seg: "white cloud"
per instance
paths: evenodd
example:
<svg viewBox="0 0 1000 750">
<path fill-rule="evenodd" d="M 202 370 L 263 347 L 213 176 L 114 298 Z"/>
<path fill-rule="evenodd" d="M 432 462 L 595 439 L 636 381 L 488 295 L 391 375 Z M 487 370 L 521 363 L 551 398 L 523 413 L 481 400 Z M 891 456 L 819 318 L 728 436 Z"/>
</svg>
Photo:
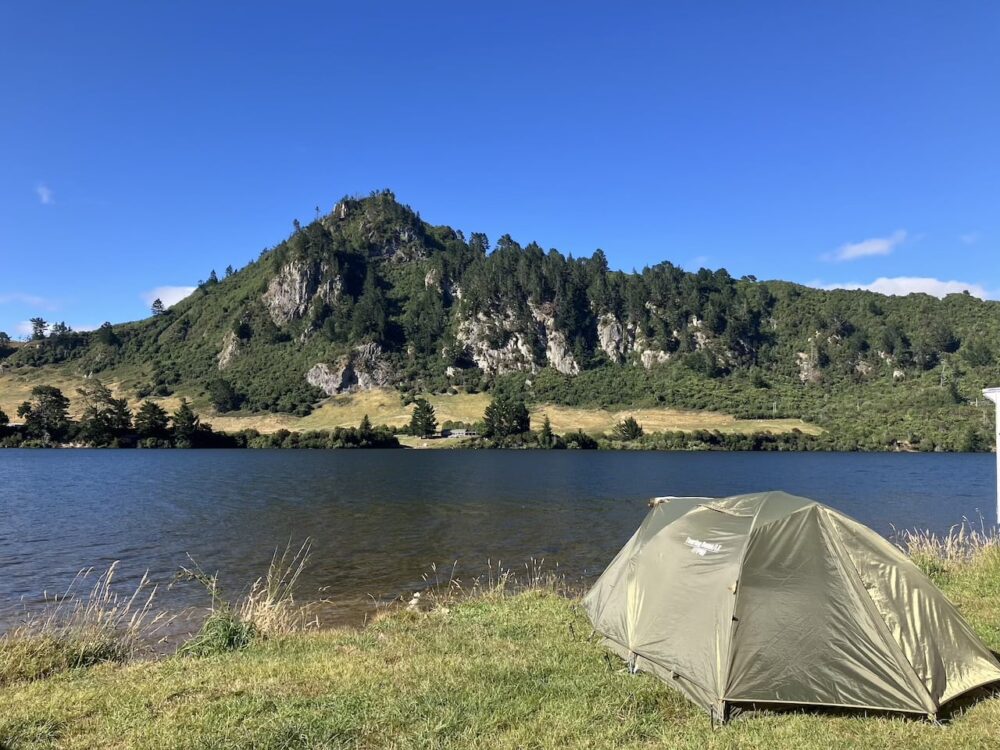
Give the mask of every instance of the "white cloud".
<svg viewBox="0 0 1000 750">
<path fill-rule="evenodd" d="M 32 334 L 33 328 L 31 322 L 27 321 L 21 321 L 15 324 L 14 330 L 16 335 L 26 336 Z"/>
<path fill-rule="evenodd" d="M 977 231 L 972 231 L 960 235 L 959 239 L 963 244 L 970 245 L 974 244 L 981 239 L 981 232 Z"/>
<path fill-rule="evenodd" d="M 924 293 L 940 298 L 949 294 L 967 291 L 972 295 L 982 299 L 994 299 L 998 294 L 988 292 L 985 287 L 979 284 L 953 280 L 941 280 L 930 277 L 904 277 L 880 277 L 869 283 L 851 282 L 824 284 L 826 283 L 816 283 L 811 285 L 823 289 L 857 289 L 875 292 L 886 295 L 903 296 L 913 293 Z"/>
<path fill-rule="evenodd" d="M 13 292 L 9 293 L 0 293 L 0 304 L 18 304 L 33 308 L 52 311 L 59 309 L 59 305 L 53 300 L 48 299 L 35 295 L 18 292 Z"/>
<path fill-rule="evenodd" d="M 147 306 L 151 306 L 156 299 L 160 299 L 166 307 L 170 307 L 188 296 L 197 288 L 193 286 L 159 286 L 147 291 L 140 293 L 140 298 L 144 301 Z"/>
<path fill-rule="evenodd" d="M 54 192 L 46 185 L 42 183 L 36 186 L 35 191 L 41 204 L 44 205 L 50 205 L 54 203 Z"/>
<path fill-rule="evenodd" d="M 900 229 L 885 237 L 870 238 L 854 243 L 847 243 L 841 246 L 833 253 L 829 253 L 822 256 L 823 260 L 840 262 L 854 260 L 865 257 L 889 255 L 899 245 L 907 239 L 907 231 Z"/>
</svg>

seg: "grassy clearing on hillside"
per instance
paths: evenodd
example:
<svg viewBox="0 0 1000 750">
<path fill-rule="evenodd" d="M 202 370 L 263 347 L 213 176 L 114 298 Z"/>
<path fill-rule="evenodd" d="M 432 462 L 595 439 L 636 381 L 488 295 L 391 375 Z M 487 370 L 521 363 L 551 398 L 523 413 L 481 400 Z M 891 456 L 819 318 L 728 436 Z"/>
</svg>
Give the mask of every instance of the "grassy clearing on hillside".
<svg viewBox="0 0 1000 750">
<path fill-rule="evenodd" d="M 957 713 L 945 727 L 910 718 L 802 712 L 743 716 L 722 729 L 712 730 L 707 715 L 660 681 L 643 674 L 632 676 L 590 636 L 591 628 L 577 601 L 558 594 L 548 579 L 532 590 L 514 596 L 502 585 L 489 586 L 484 594 L 456 602 L 429 596 L 430 611 L 395 610 L 362 630 L 300 633 L 257 642 L 245 650 L 203 658 L 171 657 L 158 662 L 97 666 L 11 687 L 0 693 L 0 748 L 372 748 L 377 747 L 496 748 L 824 748 L 995 748 L 1000 716 L 1000 696 L 979 701 Z M 994 540 L 937 561 L 935 577 L 992 649 L 1000 648 L 1000 548 Z"/>
<path fill-rule="evenodd" d="M 808 434 L 820 434 L 821 428 L 798 419 L 746 420 L 715 412 L 664 408 L 647 408 L 615 411 L 540 404 L 531 408 L 532 426 L 537 429 L 545 415 L 549 417 L 554 431 L 561 433 L 580 429 L 593 433 L 610 432 L 619 421 L 628 416 L 635 416 L 647 432 L 671 431 L 718 430 L 722 432 L 749 433 L 765 431 L 786 432 L 796 429 Z M 230 431 L 251 427 L 263 432 L 272 432 L 278 429 L 303 430 L 356 426 L 366 413 L 375 424 L 401 426 L 409 423 L 412 406 L 403 406 L 397 393 L 393 391 L 370 391 L 332 398 L 324 403 L 307 417 L 299 418 L 280 415 L 213 416 L 209 418 L 214 428 Z M 439 425 L 449 420 L 473 423 L 480 420 L 491 399 L 488 393 L 448 395 L 430 395 L 425 397 L 433 405 Z"/>
<path fill-rule="evenodd" d="M 581 429 L 590 433 L 607 433 L 626 416 L 634 416 L 648 433 L 666 431 L 717 430 L 724 433 L 787 432 L 797 429 L 806 434 L 819 434 L 824 431 L 816 425 L 797 419 L 741 419 L 719 412 L 665 408 L 643 408 L 612 411 L 604 409 L 540 404 L 531 408 L 532 426 L 538 430 L 544 417 L 548 416 L 556 433 L 563 433 Z M 195 410 L 216 430 L 232 432 L 251 428 L 267 434 L 283 429 L 294 431 L 329 429 L 337 427 L 357 427 L 366 413 L 374 424 L 401 426 L 409 423 L 413 405 L 403 406 L 399 394 L 392 390 L 375 390 L 329 398 L 305 418 L 282 414 L 215 413 L 203 402 L 193 399 Z M 83 408 L 75 392 L 85 381 L 80 377 L 56 370 L 46 370 L 45 379 L 39 379 L 37 372 L 0 375 L 0 408 L 13 417 L 18 404 L 30 398 L 30 388 L 42 382 L 60 387 L 71 400 L 71 415 L 78 417 Z M 462 394 L 454 395 L 430 395 L 424 396 L 434 407 L 438 424 L 454 420 L 473 424 L 480 420 L 491 399 L 488 393 Z M 179 406 L 180 396 L 151 399 L 170 412 Z M 107 385 L 119 396 L 126 395 L 134 410 L 141 401 L 120 392 L 116 381 L 107 381 Z M 429 443 L 426 447 L 455 447 L 454 442 L 444 446 Z"/>
</svg>

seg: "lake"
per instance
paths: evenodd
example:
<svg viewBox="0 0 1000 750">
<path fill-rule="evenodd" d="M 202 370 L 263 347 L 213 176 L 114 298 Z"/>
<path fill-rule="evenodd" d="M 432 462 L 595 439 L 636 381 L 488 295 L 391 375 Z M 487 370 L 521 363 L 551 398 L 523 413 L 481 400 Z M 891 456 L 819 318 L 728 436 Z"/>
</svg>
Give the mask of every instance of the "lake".
<svg viewBox="0 0 1000 750">
<path fill-rule="evenodd" d="M 778 488 L 825 502 L 889 536 L 894 527 L 944 531 L 965 519 L 995 523 L 995 456 L 987 454 L 889 454 L 471 451 L 272 451 L 0 450 L 0 631 L 45 592 L 62 591 L 79 569 L 121 561 L 121 582 L 134 585 L 146 570 L 164 586 L 191 554 L 207 572 L 219 571 L 222 584 L 235 594 L 264 572 L 275 548 L 310 537 L 313 541 L 311 562 L 299 585 L 299 598 L 329 598 L 323 620 L 325 624 L 362 623 L 376 599 L 387 600 L 420 589 L 433 564 L 466 578 L 485 572 L 488 560 L 519 568 L 533 558 L 583 584 L 599 573 L 646 515 L 646 499 L 655 495 L 726 495 Z M 172 609 L 209 604 L 205 591 L 189 584 L 159 593 L 159 602 Z"/>
</svg>

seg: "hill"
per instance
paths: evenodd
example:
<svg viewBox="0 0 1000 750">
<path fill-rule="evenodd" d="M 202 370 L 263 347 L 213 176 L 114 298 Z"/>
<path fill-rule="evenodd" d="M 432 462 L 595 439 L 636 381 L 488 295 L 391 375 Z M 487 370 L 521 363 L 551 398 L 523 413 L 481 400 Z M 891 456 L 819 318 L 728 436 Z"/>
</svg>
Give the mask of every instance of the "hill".
<svg viewBox="0 0 1000 750">
<path fill-rule="evenodd" d="M 82 333 L 54 325 L 46 336 L 17 347 L 0 347 L 2 407 L 31 382 L 71 383 L 94 375 L 133 400 L 184 396 L 233 420 L 273 414 L 278 421 L 306 417 L 331 398 L 386 389 L 398 390 L 404 401 L 418 394 L 458 395 L 501 391 L 516 392 L 535 405 L 616 412 L 630 409 L 711 410 L 742 419 L 802 419 L 825 430 L 829 448 L 987 450 L 992 442 L 992 412 L 979 398 L 980 388 L 1000 382 L 1000 304 L 967 295 L 888 297 L 864 291 L 823 291 L 779 281 L 733 278 L 724 270 L 687 272 L 667 261 L 631 274 L 610 269 L 602 250 L 582 259 L 503 236 L 492 245 L 484 235 L 429 224 L 387 190 L 362 198 L 343 198 L 330 213 L 305 226 L 243 268 L 210 275 L 188 298 L 150 318 Z"/>
</svg>

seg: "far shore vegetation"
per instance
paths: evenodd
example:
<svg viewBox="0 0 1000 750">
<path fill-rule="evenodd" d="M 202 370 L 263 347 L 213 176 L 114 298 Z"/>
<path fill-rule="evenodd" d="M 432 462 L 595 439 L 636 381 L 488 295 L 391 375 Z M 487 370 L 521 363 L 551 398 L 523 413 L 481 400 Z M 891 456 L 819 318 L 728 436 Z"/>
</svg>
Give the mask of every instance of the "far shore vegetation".
<svg viewBox="0 0 1000 750">
<path fill-rule="evenodd" d="M 391 424 L 374 425 L 366 411 L 356 425 L 292 430 L 272 422 L 260 425 L 265 429 L 245 425 L 246 417 L 233 417 L 216 402 L 212 409 L 226 428 L 218 429 L 202 419 L 185 397 L 180 398 L 171 412 L 157 401 L 146 399 L 133 405 L 93 377 L 76 389 L 76 418 L 71 413 L 71 401 L 57 386 L 36 384 L 16 410 L 18 424 L 0 409 L 0 447 L 206 448 L 292 448 L 309 449 L 425 447 L 474 449 L 611 450 L 856 451 L 889 450 L 886 446 L 871 445 L 826 432 L 810 424 L 793 420 L 741 421 L 708 412 L 672 412 L 677 429 L 649 430 L 639 417 L 663 424 L 665 411 L 643 409 L 620 413 L 610 421 L 610 413 L 551 407 L 552 414 L 564 425 L 575 418 L 590 425 L 557 431 L 546 410 L 531 409 L 521 392 L 501 388 L 491 398 L 483 394 L 470 404 L 486 404 L 479 419 L 466 407 L 461 417 L 439 420 L 432 400 L 384 390 L 366 403 L 362 393 L 333 400 L 332 411 L 354 398 L 363 404 L 368 403 Z M 993 448 L 966 431 L 932 440 L 900 441 L 891 448 L 898 451 L 974 452 Z M 433 399 L 440 407 L 463 397 L 454 396 Z M 330 412 L 320 407 L 310 419 Z"/>
<path fill-rule="evenodd" d="M 1000 715 L 1000 691 L 986 688 L 949 706 L 942 725 L 897 715 L 810 710 L 749 712 L 723 728 L 713 729 L 707 715 L 663 682 L 643 673 L 633 675 L 595 639 L 572 585 L 529 564 L 519 572 L 493 569 L 477 581 L 441 581 L 401 598 L 362 629 L 325 629 L 293 594 L 299 573 L 307 563 L 308 544 L 277 552 L 267 573 L 234 599 L 194 563 L 180 572 L 177 579 L 206 587 L 207 610 L 202 627 L 172 653 L 155 656 L 147 648 L 165 622 L 147 580 L 130 592 L 114 584 L 114 566 L 87 591 L 85 576 L 50 608 L 0 637 L 0 748 L 417 747 L 454 748 L 878 748 L 995 748 Z M 947 535 L 905 534 L 897 541 L 953 602 L 988 647 L 1000 650 L 1000 545 L 996 536 L 962 528 Z"/>
</svg>

